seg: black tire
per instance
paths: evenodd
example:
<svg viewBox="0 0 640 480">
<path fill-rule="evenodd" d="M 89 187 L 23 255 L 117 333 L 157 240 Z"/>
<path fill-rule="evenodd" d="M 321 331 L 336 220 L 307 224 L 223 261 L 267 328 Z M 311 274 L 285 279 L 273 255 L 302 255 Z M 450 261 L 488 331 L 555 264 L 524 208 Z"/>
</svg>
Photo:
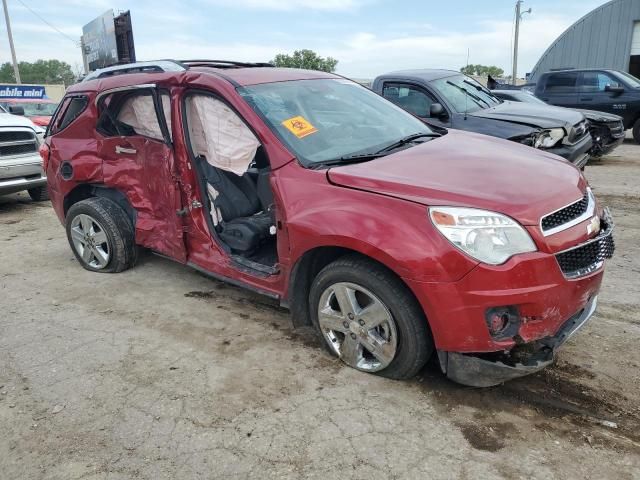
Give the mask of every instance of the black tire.
<svg viewBox="0 0 640 480">
<path fill-rule="evenodd" d="M 37 202 L 41 201 L 45 201 L 49 200 L 49 196 L 48 191 L 46 186 L 40 186 L 42 187 L 37 187 L 30 189 L 28 189 L 28 193 L 32 200 Z"/>
<path fill-rule="evenodd" d="M 405 285 L 391 272 L 383 266 L 358 255 L 349 255 L 338 259 L 321 270 L 312 283 L 309 300 L 310 314 L 317 332 L 328 351 L 335 354 L 321 330 L 318 319 L 318 306 L 323 292 L 332 285 L 341 282 L 348 282 L 360 285 L 376 295 L 384 304 L 392 315 L 398 334 L 398 344 L 394 360 L 385 368 L 374 374 L 394 379 L 408 379 L 416 375 L 424 366 L 431 356 L 434 350 L 432 337 L 425 314 L 417 301 Z"/>
<path fill-rule="evenodd" d="M 632 134 L 634 139 L 636 143 L 640 144 L 640 118 L 638 119 L 637 119 L 633 127 Z"/>
<path fill-rule="evenodd" d="M 83 267 L 90 271 L 106 273 L 118 273 L 133 267 L 137 259 L 137 247 L 135 243 L 135 231 L 131 220 L 122 208 L 114 202 L 105 198 L 89 198 L 74 204 L 69 210 L 65 219 L 67 236 L 70 246 L 76 258 Z M 98 222 L 106 235 L 109 252 L 108 263 L 104 267 L 96 268 L 84 261 L 75 247 L 71 237 L 71 228 L 74 218 L 81 214 L 88 215 Z"/>
</svg>

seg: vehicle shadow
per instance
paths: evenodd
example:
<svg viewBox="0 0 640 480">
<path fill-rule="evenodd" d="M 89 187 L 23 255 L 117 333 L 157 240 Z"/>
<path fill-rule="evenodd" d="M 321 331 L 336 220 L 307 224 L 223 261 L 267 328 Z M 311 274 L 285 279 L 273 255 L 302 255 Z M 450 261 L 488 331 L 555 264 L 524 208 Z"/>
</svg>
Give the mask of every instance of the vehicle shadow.
<svg viewBox="0 0 640 480">
<path fill-rule="evenodd" d="M 8 212 L 19 212 L 32 209 L 33 208 L 51 208 L 51 203 L 47 201 L 43 202 L 35 202 L 25 193 L 20 192 L 15 194 L 0 196 L 0 214 Z"/>
</svg>

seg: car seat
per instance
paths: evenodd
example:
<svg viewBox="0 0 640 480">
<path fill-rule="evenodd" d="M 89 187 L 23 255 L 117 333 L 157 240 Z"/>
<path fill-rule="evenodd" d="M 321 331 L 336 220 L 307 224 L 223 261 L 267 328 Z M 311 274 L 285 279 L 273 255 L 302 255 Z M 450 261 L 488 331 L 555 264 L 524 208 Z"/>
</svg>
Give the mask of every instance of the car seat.
<svg viewBox="0 0 640 480">
<path fill-rule="evenodd" d="M 220 239 L 235 253 L 249 254 L 259 248 L 271 235 L 271 229 L 273 222 L 270 206 L 273 200 L 264 194 L 258 195 L 257 184 L 263 176 L 268 180 L 268 165 L 257 168 L 258 164 L 267 163 L 261 146 L 251 131 L 233 111 L 222 102 L 211 96 L 205 95 L 196 95 L 187 99 L 187 112 L 189 132 L 192 147 L 197 156 L 197 164 L 202 181 L 202 187 L 208 194 L 211 205 L 211 216 L 214 228 Z M 258 172 L 251 172 L 249 168 L 254 163 Z"/>
</svg>

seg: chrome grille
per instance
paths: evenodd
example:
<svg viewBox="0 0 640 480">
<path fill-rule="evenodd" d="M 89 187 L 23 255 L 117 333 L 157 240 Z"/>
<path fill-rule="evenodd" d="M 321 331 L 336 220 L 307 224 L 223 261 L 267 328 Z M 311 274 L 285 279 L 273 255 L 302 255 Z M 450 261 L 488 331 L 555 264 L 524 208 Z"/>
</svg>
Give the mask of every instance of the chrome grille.
<svg viewBox="0 0 640 480">
<path fill-rule="evenodd" d="M 5 157 L 28 154 L 37 152 L 38 148 L 37 140 L 35 135 L 36 134 L 27 130 L 2 130 L 0 133 L 0 157 Z"/>
<path fill-rule="evenodd" d="M 616 122 L 611 122 L 607 124 L 610 130 L 613 135 L 624 133 L 624 126 L 622 122 L 623 121 L 614 121 Z"/>
<path fill-rule="evenodd" d="M 602 221 L 603 229 L 599 236 L 581 245 L 557 254 L 556 259 L 565 277 L 570 278 L 575 278 L 583 276 L 593 272 L 600 268 L 603 264 L 605 260 L 613 256 L 615 248 L 615 244 L 612 233 L 613 231 L 613 225 L 607 212 L 606 216 Z"/>
<path fill-rule="evenodd" d="M 544 216 L 541 221 L 541 230 L 546 234 L 561 227 L 571 223 L 588 213 L 590 204 L 590 192 L 588 189 L 584 194 L 583 198 L 561 209 Z"/>
<path fill-rule="evenodd" d="M 582 139 L 586 135 L 588 134 L 588 121 L 584 120 L 580 122 L 575 124 L 572 129 L 569 135 L 569 142 L 575 143 Z"/>
</svg>

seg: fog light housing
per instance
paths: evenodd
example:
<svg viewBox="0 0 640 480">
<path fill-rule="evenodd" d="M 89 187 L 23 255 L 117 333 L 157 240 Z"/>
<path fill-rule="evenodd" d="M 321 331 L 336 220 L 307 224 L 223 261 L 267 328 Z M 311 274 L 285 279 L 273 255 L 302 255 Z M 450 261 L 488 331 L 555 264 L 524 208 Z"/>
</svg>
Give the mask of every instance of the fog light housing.
<svg viewBox="0 0 640 480">
<path fill-rule="evenodd" d="M 508 306 L 494 307 L 486 310 L 485 319 L 490 335 L 495 339 L 501 339 L 510 338 L 516 335 L 518 332 L 521 320 L 518 310 L 516 306 Z"/>
</svg>

